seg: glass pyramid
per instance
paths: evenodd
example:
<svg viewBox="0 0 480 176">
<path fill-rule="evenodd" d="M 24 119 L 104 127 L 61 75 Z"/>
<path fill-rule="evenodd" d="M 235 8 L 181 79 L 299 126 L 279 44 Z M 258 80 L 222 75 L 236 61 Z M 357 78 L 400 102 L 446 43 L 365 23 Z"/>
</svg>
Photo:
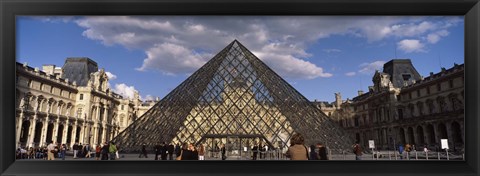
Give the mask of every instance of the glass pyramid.
<svg viewBox="0 0 480 176">
<path fill-rule="evenodd" d="M 259 143 L 277 148 L 287 148 L 290 144 L 290 138 L 295 133 L 300 133 L 305 137 L 306 145 L 322 142 L 332 149 L 348 149 L 352 144 L 351 138 L 342 128 L 332 121 L 322 112 L 313 105 L 303 96 L 240 43 L 236 39 L 160 101 L 117 136 L 113 139 L 121 148 L 127 151 L 137 151 L 143 143 L 152 146 L 162 142 L 172 143 L 201 143 L 207 146 L 211 146 L 228 143 L 230 139 L 242 139 L 244 147 Z"/>
</svg>

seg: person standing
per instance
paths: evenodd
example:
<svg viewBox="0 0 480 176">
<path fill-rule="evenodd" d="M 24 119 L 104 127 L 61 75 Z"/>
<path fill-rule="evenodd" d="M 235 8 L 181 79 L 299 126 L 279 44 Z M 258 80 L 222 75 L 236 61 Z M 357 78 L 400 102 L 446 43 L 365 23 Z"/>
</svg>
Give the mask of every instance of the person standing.
<svg viewBox="0 0 480 176">
<path fill-rule="evenodd" d="M 176 159 L 177 158 L 180 156 L 181 156 L 181 150 L 182 152 L 180 145 L 180 143 L 177 143 L 174 150 L 175 150 Z"/>
<path fill-rule="evenodd" d="M 62 160 L 65 160 L 66 150 L 66 144 L 62 144 L 60 149 L 61 157 L 62 155 Z"/>
<path fill-rule="evenodd" d="M 139 157 L 140 159 L 142 155 L 146 158 L 148 158 L 146 147 L 146 144 L 143 144 L 142 147 L 141 152 Z"/>
<path fill-rule="evenodd" d="M 291 145 L 288 149 L 286 153 L 287 157 L 288 157 L 292 160 L 307 160 L 309 159 L 308 150 L 306 146 L 304 144 L 304 137 L 299 133 L 297 133 L 293 135 L 291 139 Z"/>
<path fill-rule="evenodd" d="M 259 146 L 256 144 L 255 144 L 252 149 L 253 153 L 253 160 L 257 160 L 257 156 L 259 151 Z"/>
<path fill-rule="evenodd" d="M 100 144 L 97 144 L 95 151 L 95 154 L 96 160 L 100 160 L 102 147 L 101 146 Z"/>
<path fill-rule="evenodd" d="M 73 158 L 76 159 L 77 158 L 78 150 L 78 145 L 79 144 L 75 143 L 72 148 L 73 148 L 74 156 Z"/>
<path fill-rule="evenodd" d="M 360 146 L 358 141 L 356 142 L 355 143 L 353 147 L 353 151 L 356 157 L 356 160 L 361 160 L 362 153 L 362 149 L 361 146 Z"/>
<path fill-rule="evenodd" d="M 198 150 L 198 154 L 199 160 L 204 160 L 205 150 L 205 146 L 204 148 L 203 144 L 200 144 Z"/>
<path fill-rule="evenodd" d="M 159 156 L 161 153 L 161 146 L 159 142 L 158 144 L 154 146 L 155 155 L 155 159 L 153 160 L 158 160 Z"/>
<path fill-rule="evenodd" d="M 400 159 L 403 159 L 404 146 L 400 144 L 399 145 L 398 150 L 400 157 Z"/>
<path fill-rule="evenodd" d="M 318 144 L 318 150 L 319 160 L 328 160 L 327 151 L 325 145 L 324 147 L 322 143 L 318 143 L 317 146 Z"/>
<path fill-rule="evenodd" d="M 109 146 L 107 142 L 105 142 L 101 150 L 101 156 L 102 154 L 101 159 L 102 160 L 108 160 L 109 155 L 108 157 L 109 151 Z"/>
<path fill-rule="evenodd" d="M 52 142 L 54 141 L 50 141 L 50 143 L 47 147 L 47 160 L 53 160 L 55 159 L 54 152 L 55 154 L 55 149 L 56 145 Z"/>
<path fill-rule="evenodd" d="M 77 157 L 83 158 L 84 157 L 83 150 L 83 146 L 81 142 L 78 146 L 78 150 Z"/>
<path fill-rule="evenodd" d="M 265 149 L 263 144 L 261 142 L 259 146 L 260 159 L 264 159 L 265 153 L 264 149 L 265 151 Z"/>
<path fill-rule="evenodd" d="M 221 149 L 220 147 L 221 153 L 221 158 L 222 160 L 226 160 L 227 156 L 226 158 L 226 149 L 224 144 L 221 144 Z"/>
<path fill-rule="evenodd" d="M 161 146 L 161 159 L 163 160 L 167 160 L 167 146 L 165 142 L 163 142 L 163 144 Z"/>
<path fill-rule="evenodd" d="M 310 155 L 309 159 L 312 160 L 319 160 L 319 153 L 318 155 L 319 150 L 318 146 L 316 146 L 312 144 L 310 147 Z"/>
<path fill-rule="evenodd" d="M 171 142 L 170 145 L 169 144 L 167 148 L 168 156 L 169 160 L 173 160 L 173 155 L 175 148 L 173 144 Z"/>
<path fill-rule="evenodd" d="M 109 148 L 110 160 L 115 160 L 116 156 L 117 148 L 114 142 L 112 140 L 109 145 Z"/>
</svg>

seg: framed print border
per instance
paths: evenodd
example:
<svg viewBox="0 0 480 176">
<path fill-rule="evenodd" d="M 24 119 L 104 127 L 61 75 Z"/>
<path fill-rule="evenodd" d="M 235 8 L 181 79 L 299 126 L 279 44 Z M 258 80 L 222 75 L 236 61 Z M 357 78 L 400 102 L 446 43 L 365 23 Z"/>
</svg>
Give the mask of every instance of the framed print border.
<svg viewBox="0 0 480 176">
<path fill-rule="evenodd" d="M 227 175 L 316 175 L 320 174 L 325 175 L 410 175 L 458 175 L 473 176 L 479 174 L 479 120 L 479 83 L 480 76 L 478 71 L 480 67 L 479 58 L 480 5 L 477 0 L 337 0 L 242 0 L 205 0 L 201 1 L 189 0 L 155 0 L 107 0 L 103 1 L 85 0 L 0 0 L 0 24 L 1 28 L 0 67 L 0 169 L 1 175 Z M 463 15 L 465 19 L 465 92 L 466 96 L 465 109 L 465 161 L 437 161 L 433 162 L 417 161 L 364 161 L 360 162 L 352 161 L 307 162 L 295 161 L 261 161 L 253 162 L 243 161 L 161 162 L 139 161 L 92 162 L 72 161 L 53 161 L 49 162 L 27 161 L 15 161 L 15 142 L 14 138 L 15 130 L 15 74 L 16 37 L 15 18 L 22 15 L 159 15 Z"/>
</svg>

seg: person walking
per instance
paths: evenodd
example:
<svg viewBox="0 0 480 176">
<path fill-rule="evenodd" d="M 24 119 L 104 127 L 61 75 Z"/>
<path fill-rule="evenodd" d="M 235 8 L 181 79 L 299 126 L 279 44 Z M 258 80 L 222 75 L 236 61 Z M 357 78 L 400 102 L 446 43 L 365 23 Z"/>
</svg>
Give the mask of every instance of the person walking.
<svg viewBox="0 0 480 176">
<path fill-rule="evenodd" d="M 203 144 L 200 144 L 198 148 L 198 156 L 199 160 L 204 160 L 205 150 L 205 146 L 204 148 Z"/>
<path fill-rule="evenodd" d="M 355 155 L 356 156 L 356 160 L 361 160 L 361 156 L 363 155 L 361 146 L 360 146 L 358 141 L 357 140 L 353 146 L 353 152 Z"/>
<path fill-rule="evenodd" d="M 86 152 L 85 156 L 86 158 L 90 158 L 91 156 L 91 146 L 88 144 L 86 144 L 85 147 L 85 154 Z"/>
<path fill-rule="evenodd" d="M 290 158 L 292 160 L 308 160 L 309 158 L 308 150 L 306 146 L 304 144 L 304 137 L 299 133 L 297 133 L 293 135 L 291 139 L 291 145 L 288 149 L 286 153 L 286 156 Z"/>
<path fill-rule="evenodd" d="M 54 152 L 55 154 L 55 149 L 56 145 L 52 142 L 54 141 L 50 141 L 50 143 L 47 147 L 47 160 L 53 160 L 55 159 Z"/>
</svg>

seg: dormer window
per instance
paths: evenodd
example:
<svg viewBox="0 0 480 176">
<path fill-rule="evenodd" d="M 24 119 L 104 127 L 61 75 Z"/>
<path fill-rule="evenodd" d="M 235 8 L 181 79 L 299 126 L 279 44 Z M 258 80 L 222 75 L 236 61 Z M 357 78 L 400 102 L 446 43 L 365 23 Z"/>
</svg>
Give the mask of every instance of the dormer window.
<svg viewBox="0 0 480 176">
<path fill-rule="evenodd" d="M 404 81 L 406 81 L 410 80 L 411 76 L 410 74 L 402 74 L 402 77 Z"/>
</svg>

